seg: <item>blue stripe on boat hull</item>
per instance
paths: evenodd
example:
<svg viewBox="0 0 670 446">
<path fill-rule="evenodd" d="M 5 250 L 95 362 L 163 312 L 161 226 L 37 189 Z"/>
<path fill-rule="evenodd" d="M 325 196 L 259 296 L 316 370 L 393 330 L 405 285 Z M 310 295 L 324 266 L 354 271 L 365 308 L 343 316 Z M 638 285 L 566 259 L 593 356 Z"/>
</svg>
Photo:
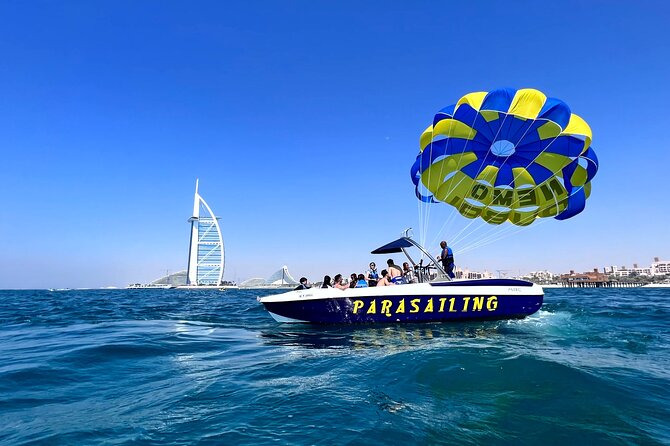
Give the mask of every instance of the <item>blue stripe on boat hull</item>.
<svg viewBox="0 0 670 446">
<path fill-rule="evenodd" d="M 349 297 L 338 298 L 298 300 L 279 302 L 263 302 L 267 310 L 275 315 L 285 318 L 314 323 L 330 324 L 349 323 L 387 323 L 410 322 L 429 322 L 475 320 L 488 320 L 522 318 L 539 310 L 543 301 L 543 295 L 473 296 L 458 295 L 432 296 L 401 295 L 397 296 Z"/>
<path fill-rule="evenodd" d="M 439 282 L 431 282 L 430 286 L 501 286 L 532 287 L 534 283 L 517 279 L 473 279 L 471 280 L 455 280 Z"/>
</svg>

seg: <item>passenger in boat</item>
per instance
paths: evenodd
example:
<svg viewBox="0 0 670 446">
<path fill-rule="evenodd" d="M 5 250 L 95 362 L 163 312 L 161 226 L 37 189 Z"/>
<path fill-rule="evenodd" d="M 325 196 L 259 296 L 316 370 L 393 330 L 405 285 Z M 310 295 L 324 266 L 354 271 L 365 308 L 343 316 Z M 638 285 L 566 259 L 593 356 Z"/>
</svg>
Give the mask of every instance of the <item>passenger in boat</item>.
<svg viewBox="0 0 670 446">
<path fill-rule="evenodd" d="M 328 275 L 325 275 L 323 281 L 321 288 L 332 288 L 331 279 L 332 278 Z"/>
<path fill-rule="evenodd" d="M 343 283 L 343 278 L 341 274 L 336 274 L 333 280 L 334 282 L 333 287 L 342 290 L 348 289 L 350 287 L 349 286 Z"/>
<path fill-rule="evenodd" d="M 390 277 L 390 281 L 395 284 L 401 284 L 405 283 L 403 277 L 403 270 L 399 266 L 395 265 L 393 259 L 388 259 L 387 262 L 388 268 L 388 272 Z"/>
<path fill-rule="evenodd" d="M 395 283 L 391 282 L 389 272 L 386 270 L 382 270 L 381 273 L 382 278 L 378 281 L 376 286 L 386 286 L 395 285 L 393 284 Z"/>
<path fill-rule="evenodd" d="M 377 272 L 376 265 L 373 261 L 369 265 L 370 269 L 366 271 L 366 279 L 368 282 L 368 286 L 373 287 L 377 285 L 377 281 L 379 280 L 379 273 Z"/>
<path fill-rule="evenodd" d="M 405 283 L 416 283 L 415 274 L 412 268 L 411 269 L 408 262 L 404 262 L 403 265 L 403 276 Z"/>
<path fill-rule="evenodd" d="M 357 278 L 357 282 L 356 283 L 355 288 L 364 288 L 368 287 L 368 283 L 363 274 L 359 274 Z"/>
<path fill-rule="evenodd" d="M 441 241 L 440 246 L 442 250 L 439 256 L 438 255 L 438 260 L 441 261 L 443 268 L 450 278 L 455 278 L 454 269 L 454 258 L 452 249 L 447 246 L 447 241 Z"/>
<path fill-rule="evenodd" d="M 355 288 L 358 280 L 358 276 L 356 273 L 352 273 L 350 276 L 349 287 L 351 288 Z"/>
<path fill-rule="evenodd" d="M 304 277 L 301 277 L 300 281 L 300 285 L 295 288 L 295 290 L 302 290 L 311 288 L 311 287 L 308 283 L 308 279 Z"/>
</svg>

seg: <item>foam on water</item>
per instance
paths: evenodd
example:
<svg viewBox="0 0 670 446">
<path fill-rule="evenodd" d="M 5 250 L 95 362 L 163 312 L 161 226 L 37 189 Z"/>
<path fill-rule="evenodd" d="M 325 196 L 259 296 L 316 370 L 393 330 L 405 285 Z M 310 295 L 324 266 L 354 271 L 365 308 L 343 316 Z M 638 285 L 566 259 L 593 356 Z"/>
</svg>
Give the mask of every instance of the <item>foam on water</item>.
<svg viewBox="0 0 670 446">
<path fill-rule="evenodd" d="M 540 312 L 521 320 L 433 324 L 322 327 L 276 324 L 256 300 L 257 291 L 189 292 L 166 290 L 127 290 L 0 293 L 0 443 L 91 444 L 520 444 L 668 444 L 670 411 L 670 335 L 667 323 L 670 318 L 670 290 L 581 290 L 548 289 Z"/>
</svg>

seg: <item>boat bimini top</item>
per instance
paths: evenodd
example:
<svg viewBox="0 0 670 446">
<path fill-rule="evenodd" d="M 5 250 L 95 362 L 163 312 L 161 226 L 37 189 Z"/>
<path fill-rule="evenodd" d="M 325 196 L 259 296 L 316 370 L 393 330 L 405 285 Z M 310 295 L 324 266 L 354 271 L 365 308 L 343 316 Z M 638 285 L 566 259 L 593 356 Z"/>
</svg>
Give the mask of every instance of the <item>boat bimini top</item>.
<svg viewBox="0 0 670 446">
<path fill-rule="evenodd" d="M 438 272 L 438 277 L 442 280 L 446 280 L 450 281 L 451 279 L 438 261 L 422 246 L 417 242 L 408 236 L 403 236 L 372 251 L 371 254 L 380 254 L 403 253 L 411 264 L 414 270 L 418 272 L 417 277 L 419 282 L 429 281 L 431 276 L 430 269 L 435 268 Z M 407 252 L 407 248 L 411 248 L 412 246 L 418 249 L 432 262 L 425 266 L 423 264 L 423 259 L 417 264 Z"/>
</svg>

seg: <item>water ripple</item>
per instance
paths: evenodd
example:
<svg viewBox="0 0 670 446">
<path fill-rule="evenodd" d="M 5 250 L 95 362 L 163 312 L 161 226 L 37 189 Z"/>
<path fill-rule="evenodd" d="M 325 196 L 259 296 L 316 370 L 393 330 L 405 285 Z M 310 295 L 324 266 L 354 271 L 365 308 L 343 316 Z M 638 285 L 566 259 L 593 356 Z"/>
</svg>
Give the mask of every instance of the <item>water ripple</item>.
<svg viewBox="0 0 670 446">
<path fill-rule="evenodd" d="M 670 444 L 670 326 L 670 290 L 657 289 L 581 290 L 550 289 L 541 312 L 522 320 L 475 323 L 319 327 L 275 324 L 255 298 L 274 291 L 184 291 L 164 290 L 0 291 L 0 443 L 5 444 L 371 444 Z"/>
</svg>

